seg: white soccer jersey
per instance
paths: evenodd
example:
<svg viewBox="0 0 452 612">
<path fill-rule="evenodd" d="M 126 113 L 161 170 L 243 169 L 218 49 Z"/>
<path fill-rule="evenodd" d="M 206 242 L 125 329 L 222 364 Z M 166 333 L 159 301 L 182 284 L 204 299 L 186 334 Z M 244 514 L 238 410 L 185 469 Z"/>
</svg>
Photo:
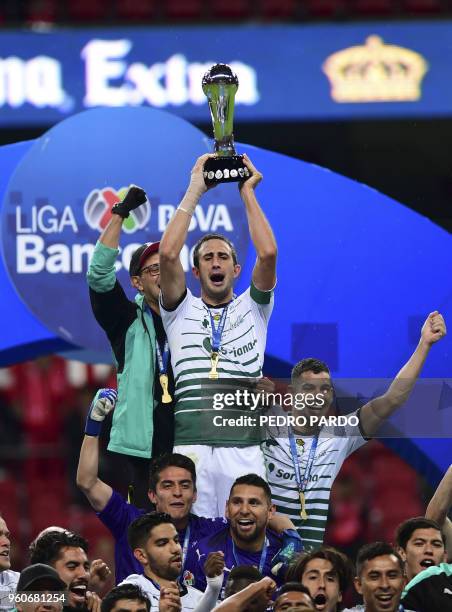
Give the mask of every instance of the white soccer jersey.
<svg viewBox="0 0 452 612">
<path fill-rule="evenodd" d="M 175 412 L 175 445 L 186 445 L 201 444 L 215 446 L 240 446 L 258 444 L 260 440 L 259 428 L 232 427 L 222 428 L 220 433 L 213 423 L 213 418 L 217 415 L 237 418 L 245 409 L 236 405 L 214 409 L 213 399 L 216 392 L 233 392 L 244 380 L 259 379 L 262 375 L 268 323 L 273 307 L 273 291 L 263 292 L 252 286 L 229 303 L 220 345 L 218 368 L 218 380 L 208 379 L 211 368 L 212 336 L 211 314 L 214 319 L 214 326 L 218 327 L 224 308 L 208 307 L 201 298 L 195 297 L 187 288 L 187 294 L 179 306 L 173 311 L 168 311 L 161 307 L 161 315 L 168 339 L 175 382 L 176 407 Z"/>
<path fill-rule="evenodd" d="M 359 427 L 348 425 L 344 427 L 330 428 L 325 427 L 321 429 L 305 495 L 307 520 L 302 520 L 300 514 L 301 506 L 289 438 L 287 430 L 281 432 L 276 436 L 270 436 L 262 445 L 267 473 L 267 477 L 272 493 L 272 499 L 278 513 L 287 515 L 293 522 L 303 540 L 306 550 L 312 550 L 322 545 L 326 526 L 331 488 L 346 458 L 367 441 L 362 437 Z M 314 437 L 295 434 L 301 478 L 305 478 L 305 472 Z"/>
<path fill-rule="evenodd" d="M 154 582 L 144 575 L 132 574 L 119 584 L 129 583 L 138 585 L 151 601 L 151 610 L 158 610 L 159 606 L 160 593 L 160 589 L 156 586 Z M 203 595 L 203 593 L 193 587 L 189 586 L 184 588 L 185 594 L 181 595 L 182 612 L 187 612 L 195 610 Z"/>
<path fill-rule="evenodd" d="M 8 600 L 8 595 L 15 593 L 20 574 L 21 573 L 10 570 L 5 570 L 0 573 L 0 612 L 5 612 L 10 611 L 15 609 L 15 603 Z"/>
</svg>

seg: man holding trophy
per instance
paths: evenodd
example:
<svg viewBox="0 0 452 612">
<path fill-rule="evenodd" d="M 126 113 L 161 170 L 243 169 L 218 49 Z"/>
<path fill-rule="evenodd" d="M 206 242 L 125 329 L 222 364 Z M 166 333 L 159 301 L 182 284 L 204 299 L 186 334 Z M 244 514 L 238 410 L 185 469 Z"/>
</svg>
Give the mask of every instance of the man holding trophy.
<svg viewBox="0 0 452 612">
<path fill-rule="evenodd" d="M 167 334 L 176 384 L 175 429 L 175 452 L 187 455 L 196 463 L 198 483 L 198 498 L 194 508 L 197 514 L 207 516 L 223 515 L 231 486 L 236 478 L 247 473 L 256 473 L 265 478 L 265 468 L 260 443 L 259 427 L 233 425 L 239 416 L 256 415 L 242 402 L 214 409 L 213 397 L 243 386 L 243 381 L 252 381 L 251 388 L 261 379 L 268 323 L 273 307 L 273 291 L 276 281 L 277 246 L 272 230 L 256 198 L 255 189 L 263 177 L 246 156 L 236 155 L 233 145 L 232 125 L 234 97 L 239 82 L 228 66 L 217 63 L 203 78 L 203 89 L 208 98 L 214 128 L 215 154 L 200 156 L 192 169 L 190 184 L 179 206 L 167 227 L 160 244 L 160 294 L 162 320 Z M 200 283 L 201 296 L 196 298 L 186 286 L 185 276 L 179 256 L 186 239 L 191 219 L 199 200 L 209 187 L 218 183 L 238 181 L 240 194 L 246 209 L 249 231 L 257 256 L 249 288 L 239 296 L 234 295 L 233 286 L 241 271 L 233 244 L 221 234 L 209 234 L 201 238 L 195 247 L 193 273 Z M 226 426 L 218 426 L 218 415 Z"/>
</svg>

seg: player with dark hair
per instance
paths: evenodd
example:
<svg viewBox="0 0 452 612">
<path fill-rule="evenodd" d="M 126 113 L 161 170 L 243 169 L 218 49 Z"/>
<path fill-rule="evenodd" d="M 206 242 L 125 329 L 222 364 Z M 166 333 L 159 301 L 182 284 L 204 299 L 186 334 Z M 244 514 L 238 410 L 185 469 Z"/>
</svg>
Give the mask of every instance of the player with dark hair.
<svg viewBox="0 0 452 612">
<path fill-rule="evenodd" d="M 262 575 L 256 567 L 247 565 L 233 567 L 229 574 L 225 585 L 224 594 L 225 599 L 241 591 L 249 585 L 260 581 L 263 577 Z"/>
<path fill-rule="evenodd" d="M 439 526 L 435 521 L 421 517 L 417 517 L 406 520 L 397 527 L 395 538 L 399 553 L 405 564 L 405 573 L 408 581 L 412 580 L 418 573 L 430 567 L 438 565 L 446 560 L 445 547 L 445 538 Z"/>
<path fill-rule="evenodd" d="M 174 520 L 183 548 L 184 561 L 191 544 L 225 526 L 225 519 L 221 518 L 210 519 L 196 516 L 191 510 L 197 494 L 195 465 L 192 460 L 184 455 L 175 453 L 162 455 L 152 460 L 150 465 L 148 498 L 160 512 L 167 512 Z M 132 573 L 142 573 L 142 567 L 135 558 L 127 543 L 127 528 L 133 520 L 145 513 L 145 510 L 126 502 L 123 496 L 98 477 L 99 457 L 99 437 L 91 432 L 85 435 L 80 453 L 77 475 L 77 484 L 86 496 L 99 518 L 111 532 L 115 540 L 115 570 L 117 583 Z M 95 396 L 88 417 L 89 421 L 93 415 L 98 415 L 99 423 L 102 424 L 102 415 L 114 407 L 115 397 L 112 390 L 102 390 L 105 392 Z"/>
<path fill-rule="evenodd" d="M 382 542 L 375 542 L 362 546 L 358 553 L 356 564 L 356 576 L 354 582 L 356 591 L 363 597 L 363 604 L 344 611 L 345 612 L 399 612 L 403 610 L 409 612 L 408 610 L 400 607 L 400 601 L 405 581 L 403 560 L 395 549 L 389 544 Z"/>
<path fill-rule="evenodd" d="M 437 311 L 430 313 L 422 327 L 418 345 L 407 362 L 398 373 L 384 394 L 374 398 L 349 416 L 346 426 L 330 426 L 322 422 L 322 417 L 333 416 L 335 400 L 334 389 L 330 371 L 327 364 L 317 359 L 304 359 L 295 365 L 292 371 L 292 393 L 293 397 L 292 416 L 302 416 L 307 421 L 293 426 L 288 426 L 270 432 L 263 448 L 267 469 L 267 475 L 277 512 L 290 516 L 303 540 L 306 550 L 312 550 L 322 545 L 327 519 L 331 489 L 345 459 L 378 432 L 380 426 L 399 408 L 406 402 L 420 374 L 432 346 L 446 335 L 446 328 L 443 316 Z"/>
<path fill-rule="evenodd" d="M 19 577 L 19 572 L 16 572 L 10 569 L 11 565 L 10 555 L 11 549 L 11 536 L 4 518 L 0 514 L 0 612 L 6 612 L 14 609 L 14 603 L 10 603 L 6 601 L 6 597 L 10 592 L 14 594 Z"/>
<path fill-rule="evenodd" d="M 287 582 L 294 581 L 300 582 L 308 588 L 315 605 L 315 610 L 326 612 L 336 612 L 341 601 L 343 594 L 351 583 L 352 577 L 352 564 L 343 553 L 331 547 L 323 546 L 317 550 L 300 555 L 296 562 L 290 567 L 286 577 Z"/>
<path fill-rule="evenodd" d="M 225 564 L 225 584 L 229 573 L 235 566 L 249 565 L 256 566 L 263 576 L 272 576 L 273 559 L 282 546 L 282 538 L 268 528 L 270 518 L 274 515 L 274 507 L 271 502 L 271 493 L 266 481 L 256 474 L 249 474 L 240 477 L 233 483 L 226 508 L 226 516 L 229 521 L 229 526 L 215 534 L 200 540 L 190 553 L 187 564 L 194 574 L 196 587 L 203 590 L 206 584 L 202 566 L 209 553 L 218 552 L 223 553 Z M 282 578 L 280 575 L 277 579 L 281 582 Z"/>
<path fill-rule="evenodd" d="M 192 170 L 190 184 L 178 208 L 167 226 L 160 243 L 161 287 L 160 301 L 162 318 L 168 338 L 176 381 L 175 436 L 175 451 L 194 457 L 199 483 L 199 495 L 195 509 L 204 516 L 216 516 L 223 513 L 232 482 L 241 474 L 255 472 L 265 476 L 265 468 L 260 443 L 260 427 L 237 427 L 230 423 L 219 431 L 214 422 L 213 395 L 218 381 L 252 381 L 253 387 L 261 381 L 268 323 L 273 307 L 273 291 L 276 281 L 277 246 L 272 230 L 255 196 L 255 189 L 263 177 L 245 154 L 244 163 L 252 175 L 238 186 L 246 211 L 250 235 L 257 254 L 250 287 L 239 296 L 234 296 L 234 284 L 241 271 L 233 245 L 223 235 L 204 236 L 195 247 L 193 274 L 200 281 L 201 297 L 195 297 L 187 287 L 180 256 L 194 212 L 201 197 L 207 190 L 203 175 L 203 165 L 210 155 L 204 155 L 197 160 Z M 221 417 L 237 417 L 251 411 L 247 406 L 237 405 L 223 407 Z"/>
<path fill-rule="evenodd" d="M 155 506 L 158 511 L 168 513 L 174 521 L 183 550 L 183 578 L 187 585 L 192 584 L 193 576 L 185 567 L 185 561 L 188 551 L 194 543 L 224 528 L 228 522 L 223 518 L 204 518 L 192 513 L 192 507 L 198 495 L 195 465 L 189 457 L 176 453 L 160 455 L 151 461 L 150 469 L 148 498 Z M 115 570 L 117 583 L 132 573 L 142 573 L 142 567 L 135 558 L 127 543 L 127 528 L 133 520 L 146 512 L 130 503 L 98 477 L 99 459 L 99 440 L 97 435 L 86 433 L 81 448 L 77 476 L 77 485 L 83 492 L 100 519 L 111 532 L 115 540 Z M 115 396 L 113 390 L 107 389 L 102 393 L 96 394 L 88 415 L 88 421 L 96 416 L 98 423 L 102 423 L 103 415 L 114 407 Z M 272 518 L 272 528 L 282 533 L 284 540 L 284 548 L 288 551 L 291 543 L 295 550 L 299 550 L 299 539 L 289 518 L 278 515 Z"/>
<path fill-rule="evenodd" d="M 231 594 L 220 604 L 214 608 L 214 612 L 264 612 L 269 609 L 269 605 L 276 588 L 276 583 L 269 577 L 263 577 L 258 581 L 253 581 L 240 590 Z M 237 568 L 234 568 L 231 573 Z"/>
<path fill-rule="evenodd" d="M 106 583 L 111 575 L 110 567 L 101 559 L 96 559 L 90 562 L 89 590 L 93 590 L 99 592 L 103 591 Z M 36 547 L 39 543 L 40 539 L 50 533 L 55 532 L 61 533 L 65 532 L 71 534 L 72 532 L 60 526 L 49 526 L 40 532 L 33 541 L 29 544 L 29 552 L 30 558 L 32 558 Z"/>
<path fill-rule="evenodd" d="M 146 498 L 146 489 L 142 487 L 146 481 L 149 459 L 165 452 L 171 452 L 174 438 L 174 417 L 172 401 L 174 394 L 174 384 L 167 340 L 160 315 L 159 296 L 159 242 L 145 243 L 135 250 L 130 260 L 129 270 L 130 282 L 138 292 L 133 302 L 128 299 L 116 276 L 115 264 L 119 251 L 119 242 L 123 224 L 127 224 L 129 216 L 145 216 L 149 203 L 145 192 L 141 188 L 131 185 L 122 202 L 115 203 L 111 211 L 111 216 L 96 245 L 87 274 L 92 309 L 96 319 L 107 335 L 116 361 L 118 388 L 118 398 L 110 436 L 109 450 L 128 457 L 127 463 L 132 467 L 135 499 L 141 506 Z M 99 435 L 91 422 L 91 428 L 86 432 L 90 435 Z"/>
<path fill-rule="evenodd" d="M 100 604 L 100 599 L 94 592 L 88 591 L 90 564 L 88 560 L 88 542 L 77 534 L 66 531 L 52 531 L 45 534 L 35 541 L 31 554 L 30 560 L 31 564 L 41 563 L 49 565 L 55 569 L 61 579 L 66 583 L 68 590 L 68 606 L 76 610 L 87 610 L 97 611 Z"/>
<path fill-rule="evenodd" d="M 223 559 L 217 555 L 210 558 L 203 568 L 206 573 L 208 586 L 204 594 L 191 586 L 185 586 L 179 580 L 182 568 L 182 551 L 177 532 L 171 517 L 167 514 L 154 512 L 143 515 L 131 523 L 128 530 L 128 536 L 129 544 L 136 558 L 144 568 L 144 575 L 133 574 L 127 577 L 121 584 L 131 583 L 140 586 L 150 599 L 152 604 L 158 603 L 162 588 L 178 590 L 183 611 L 194 610 L 198 612 L 207 612 L 213 608 L 218 597 L 222 582 L 222 573 L 224 565 Z"/>
<path fill-rule="evenodd" d="M 101 605 L 101 612 L 150 612 L 151 606 L 149 598 L 145 595 L 140 587 L 134 584 L 127 583 L 113 588 L 103 599 Z"/>
<path fill-rule="evenodd" d="M 277 591 L 273 607 L 274 612 L 283 612 L 300 610 L 303 611 L 315 611 L 314 604 L 308 588 L 299 582 L 292 581 L 286 583 Z"/>
</svg>

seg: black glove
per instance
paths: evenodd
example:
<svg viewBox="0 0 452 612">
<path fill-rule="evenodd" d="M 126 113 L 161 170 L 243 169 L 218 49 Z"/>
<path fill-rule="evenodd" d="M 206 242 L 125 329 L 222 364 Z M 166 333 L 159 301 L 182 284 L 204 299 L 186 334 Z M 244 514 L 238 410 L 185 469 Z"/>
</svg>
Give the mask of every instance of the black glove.
<svg viewBox="0 0 452 612">
<path fill-rule="evenodd" d="M 129 189 L 123 201 L 115 204 L 112 208 L 112 214 L 116 214 L 120 216 L 124 219 L 129 216 L 130 211 L 138 207 L 144 203 L 147 199 L 145 191 L 139 187 L 132 185 Z"/>
</svg>

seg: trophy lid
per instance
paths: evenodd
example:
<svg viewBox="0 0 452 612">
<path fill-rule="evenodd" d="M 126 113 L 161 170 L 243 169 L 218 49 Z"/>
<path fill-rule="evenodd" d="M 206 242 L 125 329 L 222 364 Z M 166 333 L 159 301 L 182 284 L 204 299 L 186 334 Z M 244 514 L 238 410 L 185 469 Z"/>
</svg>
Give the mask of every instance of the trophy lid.
<svg viewBox="0 0 452 612">
<path fill-rule="evenodd" d="M 219 63 L 212 66 L 205 74 L 202 81 L 202 86 L 203 88 L 208 85 L 221 83 L 226 84 L 234 85 L 238 87 L 238 79 L 235 73 L 233 73 L 231 68 L 226 64 Z"/>
</svg>

